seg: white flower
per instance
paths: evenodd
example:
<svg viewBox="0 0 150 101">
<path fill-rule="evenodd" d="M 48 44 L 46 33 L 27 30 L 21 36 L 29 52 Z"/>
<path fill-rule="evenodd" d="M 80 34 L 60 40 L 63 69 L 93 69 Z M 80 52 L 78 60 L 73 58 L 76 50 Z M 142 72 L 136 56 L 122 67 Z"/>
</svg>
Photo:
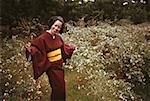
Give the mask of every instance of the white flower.
<svg viewBox="0 0 150 101">
<path fill-rule="evenodd" d="M 80 88 L 82 87 L 78 86 L 78 90 L 82 89 Z"/>
<path fill-rule="evenodd" d="M 7 82 L 6 81 L 5 86 L 8 86 L 9 84 L 9 82 Z"/>
</svg>

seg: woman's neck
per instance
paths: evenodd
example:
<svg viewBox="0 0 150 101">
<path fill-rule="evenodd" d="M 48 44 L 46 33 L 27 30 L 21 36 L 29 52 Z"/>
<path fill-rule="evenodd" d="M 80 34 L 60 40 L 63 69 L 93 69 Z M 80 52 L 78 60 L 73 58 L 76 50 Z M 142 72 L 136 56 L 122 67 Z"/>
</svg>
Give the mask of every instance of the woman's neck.
<svg viewBox="0 0 150 101">
<path fill-rule="evenodd" d="M 46 30 L 46 32 L 47 32 L 51 35 L 53 36 L 54 34 L 51 33 L 51 30 Z"/>
<path fill-rule="evenodd" d="M 56 34 L 52 34 L 51 31 L 51 30 L 46 30 L 46 32 L 49 32 L 47 33 L 51 35 L 54 40 L 56 36 L 54 35 Z"/>
</svg>

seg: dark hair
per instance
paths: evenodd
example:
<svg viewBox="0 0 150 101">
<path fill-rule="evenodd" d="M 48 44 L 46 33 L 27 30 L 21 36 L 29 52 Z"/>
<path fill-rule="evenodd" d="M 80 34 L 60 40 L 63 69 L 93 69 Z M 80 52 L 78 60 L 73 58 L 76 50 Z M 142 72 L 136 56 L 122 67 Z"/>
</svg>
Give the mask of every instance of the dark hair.
<svg viewBox="0 0 150 101">
<path fill-rule="evenodd" d="M 62 17 L 60 16 L 52 16 L 48 21 L 48 26 L 50 30 L 51 27 L 55 22 L 56 21 L 58 20 L 62 22 L 62 27 L 60 31 L 59 32 L 61 35 L 64 31 L 64 27 L 65 29 L 64 22 L 64 21 Z"/>
</svg>

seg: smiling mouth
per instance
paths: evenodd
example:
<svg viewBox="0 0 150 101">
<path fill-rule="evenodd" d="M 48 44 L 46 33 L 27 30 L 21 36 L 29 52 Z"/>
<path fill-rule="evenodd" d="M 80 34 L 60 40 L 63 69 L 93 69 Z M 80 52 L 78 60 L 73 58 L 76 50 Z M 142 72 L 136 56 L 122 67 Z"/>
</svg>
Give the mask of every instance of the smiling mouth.
<svg viewBox="0 0 150 101">
<path fill-rule="evenodd" d="M 56 29 L 55 31 L 54 29 L 54 34 L 57 33 Z"/>
</svg>

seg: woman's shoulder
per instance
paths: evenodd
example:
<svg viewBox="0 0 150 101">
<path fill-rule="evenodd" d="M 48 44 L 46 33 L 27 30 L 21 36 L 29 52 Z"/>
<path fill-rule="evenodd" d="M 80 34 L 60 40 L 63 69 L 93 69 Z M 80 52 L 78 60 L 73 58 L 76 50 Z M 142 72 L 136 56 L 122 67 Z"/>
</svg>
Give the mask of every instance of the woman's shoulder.
<svg viewBox="0 0 150 101">
<path fill-rule="evenodd" d="M 32 43 L 37 43 L 38 42 L 39 43 L 44 41 L 47 36 L 46 32 L 42 33 L 41 35 L 34 39 Z"/>
<path fill-rule="evenodd" d="M 39 37 L 40 38 L 44 38 L 48 36 L 48 33 L 47 32 L 43 32 Z"/>
<path fill-rule="evenodd" d="M 47 36 L 48 35 L 47 32 L 44 32 L 34 40 L 44 40 Z"/>
<path fill-rule="evenodd" d="M 56 37 L 60 38 L 62 40 L 63 39 L 61 35 L 60 34 L 56 34 Z"/>
</svg>

